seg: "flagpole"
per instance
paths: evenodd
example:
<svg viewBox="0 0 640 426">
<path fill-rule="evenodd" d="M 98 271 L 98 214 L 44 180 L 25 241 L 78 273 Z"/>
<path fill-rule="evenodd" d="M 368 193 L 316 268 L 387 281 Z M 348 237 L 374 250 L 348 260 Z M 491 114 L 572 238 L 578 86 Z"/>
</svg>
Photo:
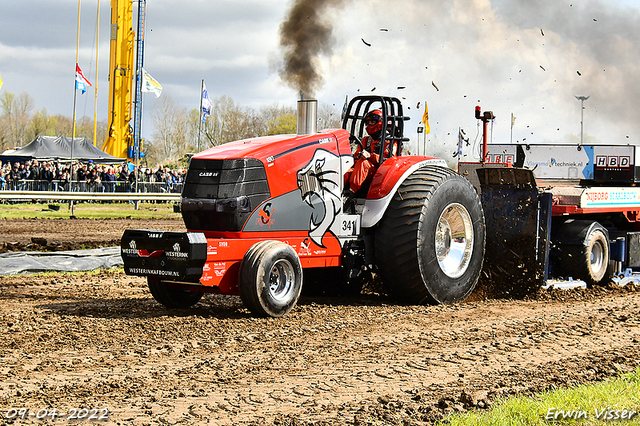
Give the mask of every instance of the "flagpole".
<svg viewBox="0 0 640 426">
<path fill-rule="evenodd" d="M 427 138 L 427 134 L 430 133 L 429 119 L 428 114 L 428 104 L 426 100 L 424 102 L 425 112 L 424 112 L 422 121 L 424 126 L 423 148 L 423 155 L 426 155 Z"/>
<path fill-rule="evenodd" d="M 512 144 L 513 135 L 514 117 L 513 113 L 511 113 L 511 117 L 510 136 L 510 144 Z"/>
<path fill-rule="evenodd" d="M 423 141 L 423 155 L 426 155 L 426 147 L 427 135 L 428 115 L 428 107 L 427 100 L 424 101 L 425 107 L 425 114 L 423 117 L 424 130 Z"/>
<path fill-rule="evenodd" d="M 142 91 L 143 81 L 145 72 L 144 67 L 144 48 L 146 9 L 146 0 L 139 0 L 138 5 L 138 17 L 136 47 L 136 67 L 134 72 L 135 80 L 134 122 L 133 137 L 134 135 L 132 159 L 139 168 L 140 159 L 142 120 L 142 114 L 143 98 Z M 136 181 L 136 193 L 138 190 L 137 179 Z"/>
<path fill-rule="evenodd" d="M 202 122 L 202 118 L 203 110 L 202 112 L 203 100 L 204 80 L 203 78 L 201 81 L 201 94 L 200 99 L 199 120 L 199 126 L 197 144 L 197 152 L 200 152 L 200 142 L 201 132 Z"/>
<path fill-rule="evenodd" d="M 76 68 L 74 71 L 74 76 L 77 71 L 77 67 L 79 66 L 79 44 L 80 22 L 81 0 L 78 0 L 78 5 L 77 28 L 77 32 L 76 55 Z M 74 80 L 74 98 L 73 121 L 73 126 L 72 137 L 75 138 L 76 124 L 76 96 L 77 92 L 75 78 Z"/>
<path fill-rule="evenodd" d="M 74 77 L 74 93 L 73 114 L 73 127 L 71 144 L 70 149 L 70 176 L 69 174 L 70 189 L 72 192 L 73 188 L 73 147 L 75 139 L 76 129 L 76 101 L 77 95 L 76 82 Z M 77 32 L 76 55 L 76 70 L 73 72 L 75 77 L 75 72 L 77 72 L 79 60 L 79 42 L 81 7 L 81 0 L 78 0 Z M 74 217 L 74 204 L 72 199 L 68 202 L 70 203 L 71 217 Z"/>
<path fill-rule="evenodd" d="M 97 0 L 97 12 L 96 35 L 96 59 L 95 68 L 96 66 L 94 87 L 95 91 L 94 112 L 94 124 L 93 141 L 93 145 L 96 146 L 97 122 L 97 115 L 98 93 L 98 63 L 99 33 L 100 11 L 100 0 Z"/>
</svg>

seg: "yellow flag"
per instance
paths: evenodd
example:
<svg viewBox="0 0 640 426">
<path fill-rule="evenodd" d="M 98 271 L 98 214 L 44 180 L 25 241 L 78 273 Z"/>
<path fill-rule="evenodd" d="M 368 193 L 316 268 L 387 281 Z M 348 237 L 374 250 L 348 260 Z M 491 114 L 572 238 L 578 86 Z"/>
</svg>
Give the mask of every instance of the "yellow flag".
<svg viewBox="0 0 640 426">
<path fill-rule="evenodd" d="M 2 88 L 3 82 L 1 76 L 0 77 L 0 90 Z"/>
<path fill-rule="evenodd" d="M 142 70 L 143 78 L 141 92 L 151 92 L 155 94 L 156 98 L 160 96 L 162 92 L 162 87 L 160 83 L 151 76 L 143 68 Z"/>
<path fill-rule="evenodd" d="M 428 106 L 426 100 L 425 102 L 425 110 L 422 121 L 424 124 L 425 128 L 424 133 L 426 134 L 430 133 L 429 117 L 428 110 Z"/>
</svg>

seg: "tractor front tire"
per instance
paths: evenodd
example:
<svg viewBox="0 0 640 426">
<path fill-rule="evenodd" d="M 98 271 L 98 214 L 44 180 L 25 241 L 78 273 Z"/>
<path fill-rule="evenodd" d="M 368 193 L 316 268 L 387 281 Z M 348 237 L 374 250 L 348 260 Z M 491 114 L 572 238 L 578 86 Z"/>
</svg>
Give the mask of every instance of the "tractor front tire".
<svg viewBox="0 0 640 426">
<path fill-rule="evenodd" d="M 180 309 L 184 308 L 188 308 L 198 303 L 204 294 L 200 292 L 191 292 L 188 288 L 152 278 L 148 278 L 148 286 L 151 293 L 155 300 L 168 308 L 176 308 Z"/>
<path fill-rule="evenodd" d="M 281 317 L 294 308 L 300 296 L 302 288 L 302 269 L 300 260 L 291 246 L 282 242 L 269 240 L 257 243 L 250 248 L 245 255 L 240 266 L 239 285 L 240 296 L 246 308 L 250 310 L 254 315 L 266 317 Z"/>
<path fill-rule="evenodd" d="M 427 166 L 414 171 L 399 187 L 378 226 L 375 241 L 376 260 L 383 283 L 393 297 L 401 301 L 414 304 L 447 304 L 463 300 L 471 294 L 479 278 L 483 263 L 485 243 L 485 222 L 480 200 L 473 186 L 463 177 L 449 169 L 435 166 Z"/>
</svg>

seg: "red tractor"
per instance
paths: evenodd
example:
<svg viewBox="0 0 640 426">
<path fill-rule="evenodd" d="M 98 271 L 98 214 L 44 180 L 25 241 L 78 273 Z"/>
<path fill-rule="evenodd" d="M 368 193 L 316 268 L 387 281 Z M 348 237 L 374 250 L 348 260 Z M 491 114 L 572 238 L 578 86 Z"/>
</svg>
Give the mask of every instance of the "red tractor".
<svg viewBox="0 0 640 426">
<path fill-rule="evenodd" d="M 157 301 L 169 308 L 185 308 L 196 304 L 205 292 L 239 294 L 245 306 L 255 315 L 278 317 L 287 313 L 297 304 L 303 286 L 334 293 L 357 294 L 372 273 L 377 273 L 392 296 L 406 303 L 450 303 L 464 300 L 473 291 L 481 272 L 485 249 L 485 221 L 479 196 L 469 181 L 447 167 L 443 159 L 403 154 L 405 116 L 399 100 L 391 97 L 361 96 L 351 100 L 344 116 L 342 128 L 316 132 L 315 127 L 315 101 L 299 101 L 298 134 L 254 138 L 224 144 L 199 153 L 191 159 L 181 199 L 181 212 L 188 232 L 167 232 L 152 230 L 126 230 L 122 238 L 121 250 L 126 274 L 148 277 L 150 292 Z M 385 127 L 379 147 L 379 165 L 372 179 L 354 197 L 346 194 L 345 176 L 354 164 L 353 149 L 365 136 L 364 118 L 368 111 L 380 109 Z"/>
</svg>

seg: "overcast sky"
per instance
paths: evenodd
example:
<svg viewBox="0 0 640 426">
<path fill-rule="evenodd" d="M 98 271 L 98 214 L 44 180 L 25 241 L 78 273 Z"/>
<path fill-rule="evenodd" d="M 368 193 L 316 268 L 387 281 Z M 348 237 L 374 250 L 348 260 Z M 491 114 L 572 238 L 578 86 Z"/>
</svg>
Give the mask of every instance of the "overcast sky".
<svg viewBox="0 0 640 426">
<path fill-rule="evenodd" d="M 580 103 L 574 96 L 591 96 L 585 103 L 584 119 L 585 143 L 640 144 L 640 0 L 401 0 L 327 0 L 323 15 L 332 32 L 317 61 L 317 70 L 322 77 L 314 96 L 322 102 L 342 107 L 346 96 L 374 93 L 401 97 L 412 118 L 408 125 L 409 137 L 416 138 L 415 130 L 421 120 L 425 100 L 429 106 L 431 130 L 428 141 L 435 148 L 446 145 L 445 151 L 457 142 L 458 128 L 463 128 L 472 140 L 476 135 L 475 105 L 494 112 L 493 142 L 510 142 L 510 115 L 516 115 L 512 141 L 576 143 L 580 135 Z M 145 69 L 162 84 L 164 91 L 186 108 L 199 108 L 200 80 L 205 79 L 211 97 L 227 95 L 240 104 L 256 108 L 277 103 L 295 106 L 299 92 L 282 81 L 279 72 L 283 55 L 278 34 L 293 2 L 269 0 L 147 0 Z M 0 75 L 5 83 L 0 90 L 18 94 L 26 91 L 33 97 L 37 111 L 45 108 L 51 114 L 72 115 L 78 0 L 0 0 Z M 82 0 L 79 64 L 90 81 L 95 83 L 95 48 L 97 0 Z M 102 0 L 100 14 L 98 78 L 98 119 L 107 118 L 110 1 Z M 149 113 L 158 101 L 153 94 L 144 94 L 145 116 L 143 135 L 149 136 L 153 131 Z M 92 92 L 78 97 L 77 115 L 93 116 L 94 100 Z"/>
</svg>

